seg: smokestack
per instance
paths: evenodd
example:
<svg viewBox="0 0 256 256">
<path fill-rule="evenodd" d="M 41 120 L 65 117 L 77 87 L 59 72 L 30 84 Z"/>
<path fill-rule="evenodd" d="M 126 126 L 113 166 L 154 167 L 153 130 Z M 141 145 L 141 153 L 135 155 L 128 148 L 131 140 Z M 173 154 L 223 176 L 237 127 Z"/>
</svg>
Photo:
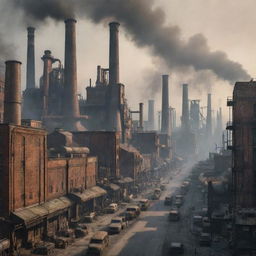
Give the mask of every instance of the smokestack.
<svg viewBox="0 0 256 256">
<path fill-rule="evenodd" d="M 100 65 L 98 65 L 97 68 L 97 75 L 96 86 L 98 86 L 102 84 L 102 70 Z"/>
<path fill-rule="evenodd" d="M 148 103 L 148 129 L 150 130 L 154 130 L 155 126 L 154 121 L 154 100 L 149 100 Z"/>
<path fill-rule="evenodd" d="M 109 55 L 109 84 L 111 85 L 118 84 L 119 82 L 119 28 L 120 24 L 117 22 L 111 22 L 110 24 L 109 22 L 110 32 L 110 36 Z"/>
<path fill-rule="evenodd" d="M 200 107 L 199 102 L 201 101 L 197 100 L 191 100 L 190 109 L 190 120 L 191 126 L 189 127 L 191 127 L 193 131 L 198 132 L 200 124 Z"/>
<path fill-rule="evenodd" d="M 161 127 L 161 132 L 165 134 L 169 134 L 169 83 L 168 85 L 169 79 L 169 75 L 162 75 L 162 110 Z"/>
<path fill-rule="evenodd" d="M 184 130 L 188 130 L 189 128 L 189 109 L 188 92 L 188 84 L 183 84 L 183 88 L 182 105 L 182 116 L 181 120 L 182 124 L 182 129 Z"/>
<path fill-rule="evenodd" d="M 16 125 L 21 125 L 21 62 L 13 60 L 5 62 L 6 66 L 5 77 L 5 84 L 4 105 L 4 123 L 10 123 Z"/>
<path fill-rule="evenodd" d="M 212 116 L 211 101 L 211 94 L 208 94 L 207 103 L 207 112 L 206 127 L 206 133 L 209 138 L 212 134 Z"/>
<path fill-rule="evenodd" d="M 139 127 L 142 132 L 143 130 L 143 103 L 139 103 Z"/>
<path fill-rule="evenodd" d="M 26 86 L 27 89 L 34 88 L 35 88 L 35 49 L 34 36 L 35 28 L 33 27 L 28 27 L 27 29 L 28 33 L 27 44 L 27 64 L 26 83 L 27 81 Z"/>
<path fill-rule="evenodd" d="M 65 21 L 65 30 L 66 28 L 65 37 L 65 65 L 64 76 L 65 84 L 64 88 L 65 102 L 63 107 L 64 109 L 64 115 L 69 119 L 73 119 L 79 117 L 79 108 L 77 94 L 77 72 L 76 49 L 76 20 L 71 18 L 66 20 Z"/>
<path fill-rule="evenodd" d="M 45 117 L 48 113 L 48 103 L 49 85 L 49 75 L 52 70 L 52 65 L 55 60 L 52 56 L 50 50 L 45 50 L 44 52 L 44 56 L 40 59 L 42 59 L 44 63 L 43 76 L 43 89 L 42 87 L 43 93 L 43 114 Z"/>
</svg>

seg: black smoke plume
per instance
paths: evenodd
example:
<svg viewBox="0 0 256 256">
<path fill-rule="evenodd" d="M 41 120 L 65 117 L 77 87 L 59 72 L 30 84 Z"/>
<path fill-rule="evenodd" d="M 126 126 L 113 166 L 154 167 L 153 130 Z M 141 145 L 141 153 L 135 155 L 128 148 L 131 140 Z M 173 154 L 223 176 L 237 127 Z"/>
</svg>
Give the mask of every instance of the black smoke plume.
<svg viewBox="0 0 256 256">
<path fill-rule="evenodd" d="M 153 54 L 163 59 L 170 69 L 174 70 L 193 67 L 196 71 L 207 70 L 211 70 L 218 77 L 231 83 L 233 83 L 238 80 L 247 80 L 251 78 L 242 65 L 229 59 L 225 52 L 219 51 L 211 51 L 208 45 L 207 40 L 202 34 L 197 34 L 193 36 L 187 41 L 182 40 L 180 28 L 177 26 L 166 25 L 166 19 L 164 11 L 160 8 L 154 8 L 155 0 L 11 0 L 24 10 L 26 18 L 32 18 L 38 22 L 43 21 L 47 18 L 52 18 L 56 20 L 61 20 L 68 17 L 76 15 L 81 17 L 85 16 L 94 22 L 99 23 L 105 20 L 114 19 L 120 22 L 125 28 L 132 39 L 138 46 L 142 47 L 146 46 L 151 48 Z"/>
</svg>

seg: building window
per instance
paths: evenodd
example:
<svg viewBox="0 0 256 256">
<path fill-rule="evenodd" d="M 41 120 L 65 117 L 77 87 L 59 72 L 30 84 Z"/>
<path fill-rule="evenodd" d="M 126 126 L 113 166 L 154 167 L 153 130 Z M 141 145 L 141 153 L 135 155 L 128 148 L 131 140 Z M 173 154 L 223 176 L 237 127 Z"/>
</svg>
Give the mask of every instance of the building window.
<svg viewBox="0 0 256 256">
<path fill-rule="evenodd" d="M 253 107 L 253 114 L 256 119 L 256 104 L 254 104 Z"/>
<path fill-rule="evenodd" d="M 256 146 L 256 128 L 253 128 L 252 130 L 252 134 L 253 146 Z"/>
</svg>

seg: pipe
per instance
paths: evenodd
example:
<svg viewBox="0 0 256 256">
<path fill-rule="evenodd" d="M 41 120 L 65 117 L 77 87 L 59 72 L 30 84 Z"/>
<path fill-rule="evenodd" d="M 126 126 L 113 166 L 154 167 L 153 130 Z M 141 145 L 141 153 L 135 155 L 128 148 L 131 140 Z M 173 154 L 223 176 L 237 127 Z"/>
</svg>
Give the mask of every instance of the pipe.
<svg viewBox="0 0 256 256">
<path fill-rule="evenodd" d="M 73 119 L 79 116 L 79 108 L 77 94 L 77 71 L 76 48 L 76 20 L 71 18 L 66 20 L 65 21 L 65 60 L 64 79 L 65 77 L 64 92 L 65 102 L 63 106 L 64 110 L 64 115 L 69 119 Z"/>
<path fill-rule="evenodd" d="M 183 130 L 186 130 L 186 132 L 189 128 L 189 110 L 188 93 L 188 84 L 183 84 L 183 88 L 182 105 L 182 116 L 181 120 L 182 122 L 182 126 Z"/>
<path fill-rule="evenodd" d="M 161 132 L 165 134 L 169 134 L 169 83 L 168 85 L 169 79 L 169 75 L 162 75 L 162 110 L 161 127 Z"/>
<path fill-rule="evenodd" d="M 45 50 L 44 52 L 44 56 L 40 59 L 42 59 L 44 63 L 43 76 L 43 89 L 42 87 L 43 93 L 43 114 L 45 117 L 48 113 L 48 105 L 49 87 L 49 75 L 52 70 L 52 65 L 57 59 L 55 60 L 53 56 L 51 55 L 51 51 L 49 50 Z"/>
<path fill-rule="evenodd" d="M 143 130 L 143 103 L 139 103 L 139 127 L 142 132 Z"/>
<path fill-rule="evenodd" d="M 28 27 L 27 30 L 28 34 L 27 35 L 27 63 L 26 82 L 26 89 L 35 88 L 35 45 L 34 38 L 35 28 L 33 27 Z"/>
<path fill-rule="evenodd" d="M 111 22 L 110 24 L 109 22 L 110 31 L 110 35 L 109 54 L 109 85 L 114 85 L 119 83 L 119 28 L 120 24 L 117 22 Z"/>
<path fill-rule="evenodd" d="M 154 130 L 155 126 L 154 121 L 155 123 L 154 118 L 154 100 L 149 100 L 148 103 L 148 129 L 150 130 Z"/>
<path fill-rule="evenodd" d="M 21 65 L 22 63 L 18 61 L 12 60 L 5 62 L 6 66 L 5 75 L 5 84 L 4 105 L 4 123 L 10 123 L 16 125 L 21 125 Z"/>
<path fill-rule="evenodd" d="M 208 94 L 207 101 L 207 112 L 206 127 L 206 133 L 209 138 L 212 134 L 212 117 L 211 102 L 211 94 Z"/>
</svg>

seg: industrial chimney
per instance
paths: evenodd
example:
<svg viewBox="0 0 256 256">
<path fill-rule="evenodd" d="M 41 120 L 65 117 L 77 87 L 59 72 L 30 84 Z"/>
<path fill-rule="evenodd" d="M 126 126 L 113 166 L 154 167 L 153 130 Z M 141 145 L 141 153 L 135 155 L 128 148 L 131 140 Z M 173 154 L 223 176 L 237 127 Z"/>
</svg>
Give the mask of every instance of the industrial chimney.
<svg viewBox="0 0 256 256">
<path fill-rule="evenodd" d="M 139 103 L 139 127 L 140 131 L 143 131 L 143 103 Z"/>
<path fill-rule="evenodd" d="M 161 127 L 161 132 L 165 134 L 169 134 L 169 97 L 169 83 L 168 85 L 169 76 L 167 75 L 162 75 L 162 110 Z"/>
<path fill-rule="evenodd" d="M 189 109 L 188 92 L 188 84 L 183 84 L 183 88 L 182 103 L 182 112 L 181 125 L 183 130 L 188 131 L 189 129 Z"/>
<path fill-rule="evenodd" d="M 4 123 L 10 123 L 16 125 L 21 125 L 21 62 L 13 60 L 10 60 L 5 62 L 6 66 L 5 77 L 5 83 L 4 104 Z"/>
<path fill-rule="evenodd" d="M 64 114 L 67 119 L 74 119 L 80 116 L 79 107 L 77 93 L 77 72 L 76 49 L 76 20 L 71 18 L 66 20 L 65 21 L 65 57 L 65 61 L 64 78 L 65 82 L 64 87 L 64 92 L 65 102 L 63 107 L 64 111 Z"/>
<path fill-rule="evenodd" d="M 207 111 L 206 126 L 206 132 L 208 139 L 211 135 L 212 137 L 212 116 L 211 101 L 211 94 L 208 94 L 207 103 Z"/>
<path fill-rule="evenodd" d="M 148 129 L 150 130 L 154 130 L 155 126 L 154 121 L 154 100 L 149 100 L 148 103 Z"/>
<path fill-rule="evenodd" d="M 51 54 L 51 51 L 49 50 L 45 50 L 44 52 L 44 56 L 40 59 L 42 59 L 44 63 L 43 76 L 43 85 L 42 89 L 43 93 L 43 114 L 45 117 L 48 113 L 48 103 L 49 85 L 49 75 L 52 70 L 52 64 L 53 64 L 55 60 Z"/>
<path fill-rule="evenodd" d="M 109 54 L 109 85 L 112 85 L 120 83 L 119 82 L 119 28 L 120 24 L 117 22 L 111 22 L 110 24 L 109 22 L 110 31 L 110 35 Z"/>
<path fill-rule="evenodd" d="M 27 29 L 28 33 L 27 44 L 27 63 L 26 84 L 26 89 L 35 88 L 35 49 L 34 36 L 35 28 L 33 27 L 28 27 Z"/>
</svg>

